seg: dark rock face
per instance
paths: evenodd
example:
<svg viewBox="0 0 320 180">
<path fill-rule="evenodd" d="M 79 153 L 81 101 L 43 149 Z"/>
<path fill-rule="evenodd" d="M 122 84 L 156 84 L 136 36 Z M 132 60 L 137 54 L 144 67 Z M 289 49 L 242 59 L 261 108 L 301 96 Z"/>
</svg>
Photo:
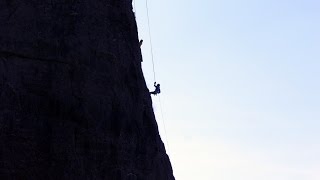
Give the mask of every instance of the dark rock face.
<svg viewBox="0 0 320 180">
<path fill-rule="evenodd" d="M 136 24 L 130 0 L 0 0 L 0 180 L 36 179 L 47 180 L 79 180 L 84 179 L 93 180 L 174 180 L 170 162 L 159 134 L 153 111 L 149 92 L 146 86 L 141 67 L 141 54 L 138 41 Z"/>
</svg>

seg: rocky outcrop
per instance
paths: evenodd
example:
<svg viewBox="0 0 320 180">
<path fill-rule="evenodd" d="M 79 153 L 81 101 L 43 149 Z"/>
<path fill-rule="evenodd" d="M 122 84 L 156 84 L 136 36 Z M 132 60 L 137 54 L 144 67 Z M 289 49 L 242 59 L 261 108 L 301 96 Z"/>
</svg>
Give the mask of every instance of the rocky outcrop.
<svg viewBox="0 0 320 180">
<path fill-rule="evenodd" d="M 152 107 L 150 95 L 145 83 L 141 67 L 141 54 L 138 41 L 136 24 L 130 0 L 7 0 L 1 0 L 0 5 L 0 179 L 21 180 L 19 179 L 76 180 L 86 179 L 91 180 L 174 180 L 170 162 L 159 134 Z"/>
</svg>

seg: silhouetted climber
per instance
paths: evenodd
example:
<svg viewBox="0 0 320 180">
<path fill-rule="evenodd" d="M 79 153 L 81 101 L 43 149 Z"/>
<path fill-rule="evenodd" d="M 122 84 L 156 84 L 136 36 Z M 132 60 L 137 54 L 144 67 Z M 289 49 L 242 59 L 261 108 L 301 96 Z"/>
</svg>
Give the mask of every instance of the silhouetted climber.
<svg viewBox="0 0 320 180">
<path fill-rule="evenodd" d="M 156 95 L 160 93 L 160 84 L 157 84 L 155 81 L 154 84 L 155 89 L 152 93 L 151 91 L 150 94 Z"/>
<path fill-rule="evenodd" d="M 142 38 L 139 42 L 140 48 L 143 42 Z"/>
</svg>

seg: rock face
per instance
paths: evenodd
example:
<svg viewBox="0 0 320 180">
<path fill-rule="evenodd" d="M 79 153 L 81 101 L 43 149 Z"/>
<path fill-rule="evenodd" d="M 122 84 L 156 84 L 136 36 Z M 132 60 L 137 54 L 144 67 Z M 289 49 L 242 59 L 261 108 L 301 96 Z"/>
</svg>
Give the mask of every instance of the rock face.
<svg viewBox="0 0 320 180">
<path fill-rule="evenodd" d="M 173 174 L 170 162 L 159 134 L 152 107 L 150 95 L 145 82 L 141 68 L 141 54 L 138 41 L 136 24 L 130 0 L 0 0 L 0 180 L 18 180 L 23 179 L 38 180 L 106 180 L 174 180 Z"/>
</svg>

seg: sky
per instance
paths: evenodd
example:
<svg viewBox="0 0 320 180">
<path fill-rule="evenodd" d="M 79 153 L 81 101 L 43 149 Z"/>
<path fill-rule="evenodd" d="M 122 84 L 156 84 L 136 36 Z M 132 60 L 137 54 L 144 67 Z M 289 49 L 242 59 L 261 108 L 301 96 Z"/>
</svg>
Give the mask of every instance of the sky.
<svg viewBox="0 0 320 180">
<path fill-rule="evenodd" d="M 200 0 L 196 1 L 176 0 L 148 0 L 150 23 L 156 80 L 161 86 L 161 95 L 153 98 L 153 104 L 161 136 L 164 142 L 172 164 L 174 175 L 177 180 L 296 180 L 320 180 L 320 174 L 320 10 L 320 0 Z M 142 66 L 148 87 L 152 91 L 154 81 L 148 28 L 146 0 L 134 0 L 133 4 L 138 26 L 139 36 L 144 42 L 141 48 L 143 56 Z"/>
</svg>

